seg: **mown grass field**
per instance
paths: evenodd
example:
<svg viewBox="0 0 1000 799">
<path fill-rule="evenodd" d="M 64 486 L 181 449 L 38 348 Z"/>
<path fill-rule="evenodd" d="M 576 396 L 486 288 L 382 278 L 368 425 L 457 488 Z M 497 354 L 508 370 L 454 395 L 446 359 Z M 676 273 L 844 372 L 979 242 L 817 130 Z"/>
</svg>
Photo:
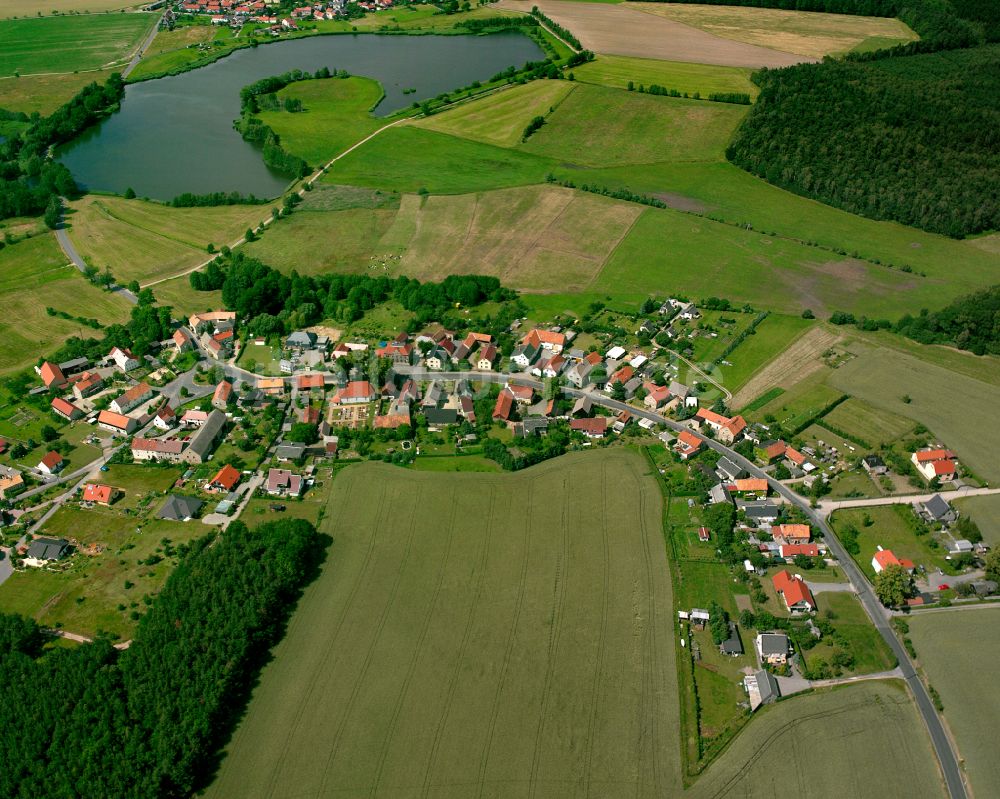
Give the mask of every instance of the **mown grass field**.
<svg viewBox="0 0 1000 799">
<path fill-rule="evenodd" d="M 373 465 L 347 468 L 337 478 L 324 528 L 334 539 L 320 578 L 307 590 L 271 663 L 267 666 L 208 796 L 246 798 L 292 792 L 463 797 L 503 785 L 509 795 L 571 796 L 590 788 L 602 796 L 661 796 L 679 789 L 677 726 L 671 721 L 676 700 L 670 594 L 659 521 L 660 493 L 637 457 L 620 451 L 563 458 L 515 475 L 455 474 L 449 478 Z"/>
<path fill-rule="evenodd" d="M 994 688 L 991 670 L 986 664 L 995 663 L 1000 656 L 1000 629 L 994 608 L 967 612 L 933 614 L 917 616 L 909 620 L 911 638 L 918 655 L 919 662 L 931 684 L 939 692 L 944 708 L 944 716 L 954 736 L 971 785 L 977 796 L 989 795 L 1000 782 L 1000 763 L 995 755 L 995 722 L 1000 709 L 1000 695 Z"/>
<path fill-rule="evenodd" d="M 90 14 L 109 11 L 117 11 L 137 5 L 124 0 L 19 0 L 15 3 L 4 4 L 0 9 L 0 19 L 19 17 L 35 17 L 39 14 L 47 15 L 57 12 L 61 14 Z"/>
<path fill-rule="evenodd" d="M 623 89 L 632 81 L 635 87 L 657 85 L 693 95 L 696 91 L 705 97 L 712 93 L 745 93 L 755 97 L 760 91 L 750 80 L 751 69 L 608 55 L 601 55 L 593 61 L 573 69 L 576 81 Z"/>
<path fill-rule="evenodd" d="M 788 348 L 791 343 L 809 329 L 815 322 L 795 316 L 771 314 L 756 327 L 754 333 L 746 337 L 726 358 L 727 364 L 720 364 L 719 368 L 724 385 L 732 391 L 738 390 L 766 364 Z"/>
<path fill-rule="evenodd" d="M 0 325 L 0 336 L 4 343 L 0 350 L 0 373 L 12 371 L 33 363 L 48 350 L 55 348 L 71 335 L 83 336 L 94 335 L 95 331 L 76 322 L 46 315 L 46 306 L 72 314 L 96 318 L 102 323 L 121 322 L 128 318 L 129 307 L 125 301 L 86 282 L 80 273 L 70 265 L 58 246 L 52 233 L 48 233 L 0 249 L 0 305 L 4 312 Z"/>
<path fill-rule="evenodd" d="M 7 20 L 0 22 L 0 75 L 64 72 L 102 68 L 122 60 L 134 50 L 156 22 L 156 14 L 101 14 L 100 15 L 54 16 L 31 19 Z"/>
<path fill-rule="evenodd" d="M 74 96 L 85 86 L 93 82 L 104 83 L 115 70 L 109 70 L 83 72 L 75 74 L 35 75 L 18 78 L 0 77 L 0 108 L 28 113 L 38 112 L 43 115 L 50 114 Z"/>
<path fill-rule="evenodd" d="M 218 26 L 214 26 L 210 24 L 178 25 L 173 31 L 165 29 L 159 31 L 150 46 L 145 52 L 143 58 L 147 59 L 159 54 L 207 42 L 213 39 L 218 30 Z"/>
<path fill-rule="evenodd" d="M 786 429 L 794 429 L 813 418 L 832 402 L 842 395 L 825 383 L 826 372 L 819 372 L 794 384 L 773 399 L 748 413 L 748 418 L 755 420 L 762 420 L 771 415 Z"/>
<path fill-rule="evenodd" d="M 151 287 L 157 300 L 158 304 L 171 306 L 175 314 L 188 315 L 195 312 L 212 310 L 222 307 L 221 291 L 212 291 L 204 292 L 196 291 L 191 288 L 189 276 L 185 275 L 180 277 L 167 280 Z"/>
<path fill-rule="evenodd" d="M 917 566 L 925 566 L 929 572 L 939 568 L 948 573 L 954 573 L 945 558 L 948 552 L 943 548 L 931 549 L 928 543 L 931 539 L 931 535 L 917 536 L 909 524 L 913 511 L 909 505 L 895 505 L 837 510 L 831 518 L 834 526 L 838 531 L 852 524 L 858 531 L 859 554 L 853 556 L 869 579 L 875 578 L 871 562 L 879 546 L 890 550 L 899 557 L 911 559 Z M 872 519 L 871 526 L 864 526 L 865 517 Z"/>
<path fill-rule="evenodd" d="M 100 268 L 109 267 L 116 278 L 126 283 L 134 279 L 142 284 L 173 275 L 202 263 L 209 258 L 206 247 L 212 241 L 217 248 L 241 238 L 248 227 L 255 226 L 269 214 L 266 206 L 239 205 L 204 208 L 173 208 L 162 204 L 107 196 L 89 195 L 70 204 L 72 211 L 67 217 L 70 238 L 82 256 Z"/>
<path fill-rule="evenodd" d="M 321 165 L 386 123 L 368 113 L 382 97 L 383 92 L 378 82 L 369 78 L 351 77 L 344 79 L 325 79 L 301 82 L 286 87 L 277 93 L 279 101 L 298 98 L 303 104 L 303 112 L 267 111 L 258 116 L 278 134 L 285 149 L 299 156 L 314 166 Z"/>
<path fill-rule="evenodd" d="M 913 41 L 919 37 L 907 26 L 895 18 L 874 17 L 761 8 L 693 4 L 653 3 L 632 3 L 631 7 L 703 30 L 721 37 L 777 50 L 815 58 L 848 52 L 874 38 L 884 47 Z"/>
<path fill-rule="evenodd" d="M 846 674 L 866 674 L 883 672 L 895 668 L 897 661 L 883 638 L 875 628 L 858 600 L 853 594 L 833 591 L 820 593 L 817 598 L 821 614 L 832 613 L 831 621 L 836 631 L 837 642 L 826 639 L 805 654 L 806 659 L 811 663 L 818 659 L 829 661 L 829 656 L 835 648 L 841 648 L 855 657 L 854 666 Z M 806 580 L 814 580 L 814 574 L 810 572 L 803 575 Z"/>
<path fill-rule="evenodd" d="M 855 344 L 851 347 L 857 351 L 856 357 L 830 374 L 829 383 L 837 389 L 857 397 L 878 409 L 897 415 L 911 418 L 923 424 L 977 474 L 988 480 L 1000 480 L 1000 464 L 996 457 L 1000 441 L 1000 434 L 993 422 L 993 409 L 1000 407 L 1000 387 L 955 372 L 898 351 Z M 957 406 L 940 402 L 942 396 L 956 397 Z"/>
<path fill-rule="evenodd" d="M 824 421 L 838 428 L 861 438 L 876 447 L 883 443 L 888 444 L 898 440 L 914 430 L 916 424 L 912 419 L 875 407 L 855 398 L 850 398 L 824 417 Z"/>
<path fill-rule="evenodd" d="M 962 513 L 970 516 L 980 529 L 986 542 L 993 547 L 1000 546 L 1000 497 L 994 496 L 979 496 L 959 500 L 954 504 Z"/>
<path fill-rule="evenodd" d="M 738 736 L 686 795 L 694 799 L 748 799 L 752 797 L 797 795 L 826 799 L 843 796 L 905 796 L 923 799 L 942 799 L 946 795 L 939 776 L 931 744 L 916 709 L 899 681 L 866 683 L 794 698 L 757 711 L 750 727 Z"/>
</svg>

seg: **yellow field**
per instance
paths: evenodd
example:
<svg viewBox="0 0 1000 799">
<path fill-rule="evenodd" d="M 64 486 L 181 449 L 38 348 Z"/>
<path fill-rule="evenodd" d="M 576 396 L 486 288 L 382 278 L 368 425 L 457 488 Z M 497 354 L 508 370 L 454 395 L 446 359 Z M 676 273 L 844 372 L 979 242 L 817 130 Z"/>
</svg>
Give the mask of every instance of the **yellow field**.
<svg viewBox="0 0 1000 799">
<path fill-rule="evenodd" d="M 131 2 L 127 0 L 15 0 L 11 0 L 0 4 L 0 19 L 10 18 L 46 16 L 56 12 L 61 14 L 78 13 L 94 13 L 121 10 L 138 7 L 139 3 Z"/>
<path fill-rule="evenodd" d="M 91 195 L 70 204 L 74 212 L 69 217 L 71 239 L 83 257 L 90 257 L 96 267 L 109 267 L 116 278 L 126 283 L 134 279 L 144 283 L 170 276 L 191 268 L 207 260 L 206 246 L 210 241 L 219 247 L 237 240 L 249 226 L 256 226 L 268 213 L 267 207 L 234 205 L 206 208 L 173 208 L 159 204 L 113 197 Z"/>
<path fill-rule="evenodd" d="M 557 106 L 573 88 L 573 84 L 566 81 L 539 80 L 494 94 L 488 97 L 418 121 L 417 126 L 505 147 L 514 147 L 520 142 L 523 131 L 534 116 L 547 114 L 551 108 Z"/>
<path fill-rule="evenodd" d="M 0 108 L 28 113 L 38 112 L 43 115 L 50 114 L 78 93 L 80 89 L 92 82 L 104 83 L 114 70 L 100 70 L 70 74 L 27 76 L 17 78 L 5 77 L 0 79 Z"/>
<path fill-rule="evenodd" d="M 896 19 L 782 10 L 766 8 L 666 3 L 629 3 L 629 8 L 636 8 L 650 14 L 688 25 L 724 38 L 790 53 L 817 58 L 850 51 L 867 40 L 877 38 L 883 46 L 912 41 L 919 38 L 908 26 Z"/>
<path fill-rule="evenodd" d="M 537 186 L 473 194 L 429 197 L 405 196 L 396 219 L 381 241 L 384 252 L 402 252 L 402 259 L 390 267 L 393 272 L 421 279 L 440 279 L 450 274 L 480 273 L 499 276 L 505 285 L 527 291 L 579 291 L 593 280 L 614 248 L 625 235 L 642 210 L 639 206 L 551 186 Z"/>
</svg>

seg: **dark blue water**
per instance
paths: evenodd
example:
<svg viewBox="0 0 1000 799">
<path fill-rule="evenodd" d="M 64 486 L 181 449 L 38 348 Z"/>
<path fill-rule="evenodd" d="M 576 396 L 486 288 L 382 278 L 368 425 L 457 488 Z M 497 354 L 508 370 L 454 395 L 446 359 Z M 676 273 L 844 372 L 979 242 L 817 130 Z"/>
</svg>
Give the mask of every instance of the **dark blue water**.
<svg viewBox="0 0 1000 799">
<path fill-rule="evenodd" d="M 139 195 L 167 201 L 184 192 L 236 191 L 261 197 L 277 197 L 289 183 L 289 177 L 265 166 L 257 148 L 243 140 L 231 125 L 240 113 L 239 89 L 259 79 L 298 68 L 311 72 L 324 66 L 380 80 L 386 96 L 374 113 L 382 116 L 423 99 L 487 78 L 511 66 L 544 57 L 535 41 L 517 32 L 485 36 L 383 35 L 334 35 L 285 41 L 240 50 L 208 66 L 175 76 L 128 85 L 121 110 L 61 149 L 59 157 L 85 188 L 121 192 L 130 187 Z M 416 89 L 415 93 L 403 95 L 406 88 Z"/>
</svg>

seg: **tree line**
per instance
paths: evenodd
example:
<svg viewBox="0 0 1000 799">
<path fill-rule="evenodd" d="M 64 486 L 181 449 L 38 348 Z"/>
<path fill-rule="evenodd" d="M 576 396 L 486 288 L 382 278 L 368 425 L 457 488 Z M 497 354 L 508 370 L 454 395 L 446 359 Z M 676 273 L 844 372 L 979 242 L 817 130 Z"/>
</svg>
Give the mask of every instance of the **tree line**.
<svg viewBox="0 0 1000 799">
<path fill-rule="evenodd" d="M 19 134 L 0 144 L 0 219 L 18 216 L 37 216 L 49 211 L 45 222 L 53 228 L 59 219 L 59 196 L 75 197 L 80 189 L 67 168 L 49 157 L 50 148 L 69 141 L 90 125 L 118 107 L 124 92 L 124 84 L 119 74 L 115 73 L 103 84 L 91 83 L 48 117 L 41 117 L 36 114 L 29 118 L 29 126 Z"/>
<path fill-rule="evenodd" d="M 578 50 L 582 50 L 582 45 L 575 35 L 567 29 L 556 23 L 541 11 L 537 6 L 533 6 L 530 13 L 553 31 L 558 36 Z"/>
<path fill-rule="evenodd" d="M 32 620 L 0 614 L 0 677 L 6 689 L 0 697 L 0 795 L 13 799 L 46 796 L 130 797 L 134 799 L 187 797 L 205 784 L 249 696 L 250 690 L 271 646 L 281 638 L 290 611 L 305 584 L 315 576 L 328 541 L 304 520 L 281 520 L 250 529 L 235 521 L 222 536 L 209 536 L 192 543 L 141 621 L 129 649 L 119 653 L 106 638 L 68 649 L 42 650 L 47 638 Z"/>
<path fill-rule="evenodd" d="M 942 309 L 932 313 L 924 309 L 918 316 L 904 315 L 894 327 L 897 332 L 923 344 L 945 344 L 970 351 L 977 355 L 1000 355 L 1000 284 L 957 299 Z"/>
<path fill-rule="evenodd" d="M 978 48 L 868 61 L 830 61 L 754 73 L 762 92 L 726 152 L 730 161 L 776 185 L 868 218 L 893 220 L 934 232 L 957 237 L 1000 227 L 1000 171 L 996 170 L 997 132 L 1000 128 L 1000 83 L 994 77 L 1000 69 L 1000 44 Z"/>
</svg>

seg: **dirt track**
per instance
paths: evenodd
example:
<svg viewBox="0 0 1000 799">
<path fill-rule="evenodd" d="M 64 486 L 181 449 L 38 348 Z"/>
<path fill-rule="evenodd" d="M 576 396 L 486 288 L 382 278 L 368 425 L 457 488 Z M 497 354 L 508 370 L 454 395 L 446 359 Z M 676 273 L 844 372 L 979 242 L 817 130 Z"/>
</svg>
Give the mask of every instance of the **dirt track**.
<svg viewBox="0 0 1000 799">
<path fill-rule="evenodd" d="M 530 3 L 523 0 L 501 0 L 498 7 L 527 12 L 535 4 L 548 16 L 577 36 L 585 48 L 600 53 L 694 63 L 757 68 L 762 67 L 779 67 L 816 60 L 809 58 L 722 38 L 690 26 L 630 8 L 625 4 L 613 5 L 545 0 Z"/>
</svg>

